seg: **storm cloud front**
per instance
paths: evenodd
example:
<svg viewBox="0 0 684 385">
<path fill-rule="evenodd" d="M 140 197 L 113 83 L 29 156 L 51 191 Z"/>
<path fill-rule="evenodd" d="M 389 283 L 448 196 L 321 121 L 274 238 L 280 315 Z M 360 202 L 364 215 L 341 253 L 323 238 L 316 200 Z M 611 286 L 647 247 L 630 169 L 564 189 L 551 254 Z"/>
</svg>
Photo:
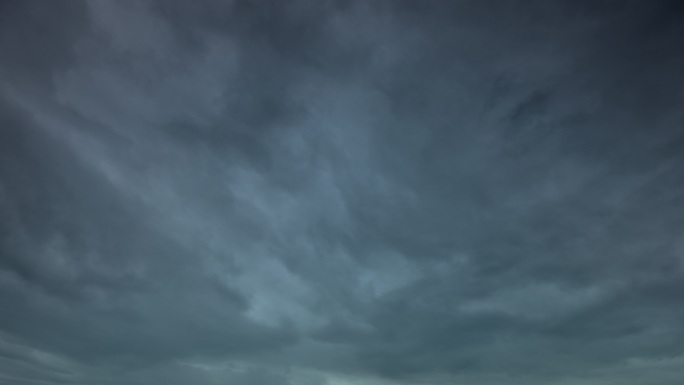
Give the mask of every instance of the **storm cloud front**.
<svg viewBox="0 0 684 385">
<path fill-rule="evenodd" d="M 676 385 L 684 376 L 684 2 L 641 0 L 380 0 L 376 1 L 278 0 L 7 0 L 0 2 L 0 385 L 423 385 Z"/>
</svg>

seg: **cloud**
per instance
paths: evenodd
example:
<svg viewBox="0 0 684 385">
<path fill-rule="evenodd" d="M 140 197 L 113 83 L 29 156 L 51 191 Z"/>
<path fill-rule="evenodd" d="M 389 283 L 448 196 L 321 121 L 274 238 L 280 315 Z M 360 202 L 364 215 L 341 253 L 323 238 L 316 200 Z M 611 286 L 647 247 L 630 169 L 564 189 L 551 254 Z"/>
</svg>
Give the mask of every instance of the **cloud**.
<svg viewBox="0 0 684 385">
<path fill-rule="evenodd" d="M 448 3 L 303 1 L 283 3 L 272 1 L 142 1 L 131 4 L 102 0 L 55 5 L 10 1 L 0 7 L 0 49 L 7 53 L 0 65 L 0 283 L 0 383 L 116 384 L 287 384 L 516 383 L 597 384 L 634 381 L 673 385 L 681 369 L 682 345 L 682 192 L 682 60 L 677 38 L 682 32 L 681 13 L 674 3 L 544 1 L 500 3 L 461 1 Z"/>
</svg>

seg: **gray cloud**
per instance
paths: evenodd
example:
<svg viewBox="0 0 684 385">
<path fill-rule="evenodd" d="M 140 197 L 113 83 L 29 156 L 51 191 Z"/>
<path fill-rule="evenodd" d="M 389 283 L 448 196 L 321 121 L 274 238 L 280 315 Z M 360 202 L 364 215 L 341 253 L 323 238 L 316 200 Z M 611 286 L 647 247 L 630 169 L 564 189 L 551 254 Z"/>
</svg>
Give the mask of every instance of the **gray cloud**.
<svg viewBox="0 0 684 385">
<path fill-rule="evenodd" d="M 681 7 L 674 1 L 391 2 L 301 1 L 142 1 L 133 3 L 95 0 L 52 4 L 35 1 L 9 1 L 0 5 L 1 86 L 0 127 L 0 384 L 358 384 L 441 383 L 589 384 L 628 383 L 675 384 L 682 372 L 683 209 L 682 92 L 684 55 L 678 45 L 683 29 Z"/>
</svg>

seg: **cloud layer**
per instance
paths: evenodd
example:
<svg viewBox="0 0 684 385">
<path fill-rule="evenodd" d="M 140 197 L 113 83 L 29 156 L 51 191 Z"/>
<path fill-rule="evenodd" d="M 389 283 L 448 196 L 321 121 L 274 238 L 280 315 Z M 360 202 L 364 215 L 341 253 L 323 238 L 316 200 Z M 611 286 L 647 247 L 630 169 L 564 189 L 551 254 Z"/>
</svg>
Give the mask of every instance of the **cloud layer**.
<svg viewBox="0 0 684 385">
<path fill-rule="evenodd" d="M 284 384 L 327 385 L 425 383 L 500 384 L 674 384 L 684 373 L 684 221 L 684 53 L 679 45 L 684 29 L 684 14 L 678 1 L 470 1 L 436 2 L 262 1 L 230 0 L 120 2 L 107 0 L 50 2 L 4 1 L 0 7 L 0 303 L 0 384 Z"/>
</svg>

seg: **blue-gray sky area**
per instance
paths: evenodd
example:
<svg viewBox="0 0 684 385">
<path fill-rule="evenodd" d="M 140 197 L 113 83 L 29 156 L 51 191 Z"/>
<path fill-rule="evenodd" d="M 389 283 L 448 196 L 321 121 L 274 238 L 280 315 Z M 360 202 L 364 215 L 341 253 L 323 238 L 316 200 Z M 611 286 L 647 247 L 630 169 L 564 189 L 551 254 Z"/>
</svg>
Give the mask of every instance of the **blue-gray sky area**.
<svg viewBox="0 0 684 385">
<path fill-rule="evenodd" d="M 379 0 L 375 1 L 303 0 L 5 0 L 0 3 L 0 385 L 676 385 L 684 378 L 684 2 L 677 0 Z"/>
</svg>

